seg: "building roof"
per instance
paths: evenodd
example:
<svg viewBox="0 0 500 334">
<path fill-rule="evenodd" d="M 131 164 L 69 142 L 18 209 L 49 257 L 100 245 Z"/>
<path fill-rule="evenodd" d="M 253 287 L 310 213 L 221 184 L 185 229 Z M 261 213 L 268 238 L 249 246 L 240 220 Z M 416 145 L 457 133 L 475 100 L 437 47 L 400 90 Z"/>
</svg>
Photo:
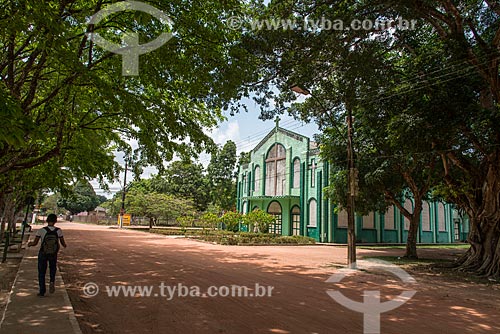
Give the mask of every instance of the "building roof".
<svg viewBox="0 0 500 334">
<path fill-rule="evenodd" d="M 282 128 L 278 126 L 279 127 L 276 127 L 265 136 L 256 146 L 253 150 L 253 152 L 255 152 L 263 146 L 272 136 L 278 132 L 285 134 L 285 135 L 300 141 L 308 140 L 309 138 L 303 135 Z"/>
</svg>

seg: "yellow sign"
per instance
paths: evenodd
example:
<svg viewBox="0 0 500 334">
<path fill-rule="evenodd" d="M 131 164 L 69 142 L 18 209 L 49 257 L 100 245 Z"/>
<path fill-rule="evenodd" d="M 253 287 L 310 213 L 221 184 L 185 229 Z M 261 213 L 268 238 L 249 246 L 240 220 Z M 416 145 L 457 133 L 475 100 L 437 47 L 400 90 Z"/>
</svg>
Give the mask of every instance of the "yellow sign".
<svg viewBox="0 0 500 334">
<path fill-rule="evenodd" d="M 123 217 L 123 223 L 122 221 L 123 226 L 130 226 L 131 222 L 131 215 L 129 214 L 124 214 Z M 120 215 L 118 215 L 118 225 L 120 225 Z"/>
</svg>

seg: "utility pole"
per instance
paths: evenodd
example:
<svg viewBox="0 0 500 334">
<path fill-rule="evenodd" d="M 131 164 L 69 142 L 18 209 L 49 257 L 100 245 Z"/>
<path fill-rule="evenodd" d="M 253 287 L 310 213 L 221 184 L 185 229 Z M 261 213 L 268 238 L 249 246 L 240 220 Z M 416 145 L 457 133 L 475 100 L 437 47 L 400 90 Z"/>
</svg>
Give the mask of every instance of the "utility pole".
<svg viewBox="0 0 500 334">
<path fill-rule="evenodd" d="M 347 146 L 348 168 L 349 171 L 348 176 L 348 194 L 347 203 L 348 225 L 348 267 L 352 269 L 356 269 L 356 242 L 355 219 L 355 202 L 357 178 L 354 160 L 353 139 L 353 122 L 352 111 L 350 107 L 346 105 L 347 113 L 347 119 L 348 135 Z"/>
<path fill-rule="evenodd" d="M 125 165 L 124 180 L 122 194 L 122 198 L 120 214 L 120 229 L 124 228 L 123 227 L 123 219 L 125 211 L 125 204 L 126 188 L 127 172 L 128 168 L 127 159 L 125 159 Z"/>
<path fill-rule="evenodd" d="M 358 182 L 358 173 L 355 167 L 353 143 L 353 121 L 352 110 L 349 104 L 346 103 L 347 116 L 346 121 L 348 129 L 347 148 L 348 170 L 348 184 L 347 203 L 348 225 L 348 257 L 347 259 L 348 267 L 352 269 L 356 269 L 356 235 L 355 212 L 355 197 L 357 196 Z M 326 114 L 328 112 L 319 99 L 313 94 L 306 89 L 298 85 L 294 85 L 290 89 L 299 94 L 306 96 L 312 96 L 323 110 Z M 332 125 L 339 135 L 342 136 L 341 131 L 333 123 Z"/>
</svg>

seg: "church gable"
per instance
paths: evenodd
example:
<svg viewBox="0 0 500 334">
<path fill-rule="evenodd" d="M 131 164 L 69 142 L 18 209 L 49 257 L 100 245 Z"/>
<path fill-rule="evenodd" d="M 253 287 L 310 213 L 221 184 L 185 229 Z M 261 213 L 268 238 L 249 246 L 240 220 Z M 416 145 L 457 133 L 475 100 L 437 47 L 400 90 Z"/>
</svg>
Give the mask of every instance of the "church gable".
<svg viewBox="0 0 500 334">
<path fill-rule="evenodd" d="M 265 136 L 256 146 L 252 151 L 252 156 L 257 156 L 266 155 L 268 151 L 275 143 L 279 143 L 283 145 L 287 148 L 293 147 L 297 154 L 303 153 L 307 151 L 309 143 L 309 138 L 293 132 L 288 130 L 277 127 Z"/>
</svg>

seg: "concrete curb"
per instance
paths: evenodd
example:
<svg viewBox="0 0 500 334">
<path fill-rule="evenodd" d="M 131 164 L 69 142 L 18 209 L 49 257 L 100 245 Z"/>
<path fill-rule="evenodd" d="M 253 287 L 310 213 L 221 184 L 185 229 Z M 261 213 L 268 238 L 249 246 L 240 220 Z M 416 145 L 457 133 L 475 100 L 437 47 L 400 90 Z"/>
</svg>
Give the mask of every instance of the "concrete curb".
<svg viewBox="0 0 500 334">
<path fill-rule="evenodd" d="M 61 286 L 63 290 L 63 297 L 65 301 L 65 303 L 71 307 L 71 309 L 68 315 L 69 320 L 73 329 L 74 334 L 82 334 L 82 332 L 79 325 L 77 320 L 76 317 L 73 306 L 71 302 L 65 286 L 65 283 L 60 272 L 61 272 L 59 267 L 58 265 L 58 270 L 56 275 L 56 279 L 59 279 L 61 283 Z"/>
<path fill-rule="evenodd" d="M 3 311 L 2 317 L 0 321 L 0 333 L 1 331 L 2 325 L 4 321 L 6 316 L 7 310 L 11 302 L 11 298 L 14 290 L 14 288 L 18 280 L 20 273 L 20 269 L 23 262 L 23 261 L 27 260 L 24 257 L 26 251 L 24 248 L 23 253 L 23 257 L 19 265 L 16 275 L 10 290 L 8 297 L 7 302 Z"/>
</svg>

